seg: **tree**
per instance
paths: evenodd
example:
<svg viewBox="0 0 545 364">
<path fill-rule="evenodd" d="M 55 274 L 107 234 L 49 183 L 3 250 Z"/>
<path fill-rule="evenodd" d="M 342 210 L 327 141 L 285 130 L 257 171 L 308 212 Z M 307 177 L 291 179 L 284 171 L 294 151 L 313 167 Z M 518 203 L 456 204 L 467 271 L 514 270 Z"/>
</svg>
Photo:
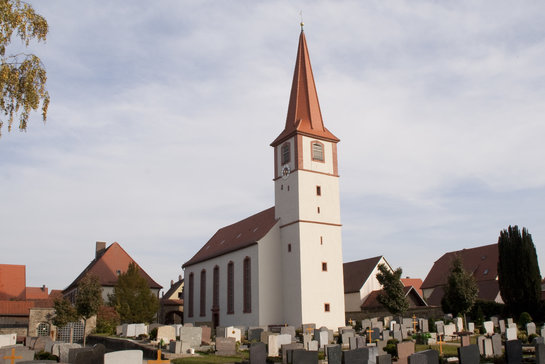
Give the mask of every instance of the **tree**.
<svg viewBox="0 0 545 364">
<path fill-rule="evenodd" d="M 10 131 L 14 119 L 19 113 L 19 130 L 26 130 L 30 111 L 37 110 L 41 102 L 42 108 L 42 117 L 45 123 L 50 98 L 46 88 L 47 77 L 45 68 L 39 57 L 33 54 L 21 53 L 6 55 L 6 47 L 10 45 L 14 31 L 26 48 L 32 40 L 45 41 L 48 30 L 48 24 L 44 17 L 36 13 L 30 4 L 17 0 L 0 0 L 0 111 L 4 113 L 4 118 L 0 118 L 0 136 L 3 123 L 7 120 L 8 124 L 8 131 Z"/>
<path fill-rule="evenodd" d="M 97 314 L 102 304 L 102 289 L 100 285 L 98 277 L 93 275 L 86 275 L 79 281 L 76 297 L 76 301 L 75 305 L 76 311 L 79 317 L 84 320 L 84 340 L 83 344 L 85 347 L 86 341 L 86 325 L 88 319 Z"/>
<path fill-rule="evenodd" d="M 463 267 L 463 263 L 460 257 L 456 256 L 452 262 L 449 275 L 447 280 L 447 284 L 444 288 L 444 294 L 441 302 L 442 308 L 445 313 L 451 313 L 455 316 L 462 314 L 464 318 L 465 325 L 468 321 L 465 319 L 466 313 L 470 311 L 475 303 L 478 295 L 478 288 L 475 279 L 472 274 L 466 271 Z"/>
<path fill-rule="evenodd" d="M 391 314 L 403 314 L 409 307 L 409 303 L 405 295 L 403 283 L 401 281 L 402 269 L 398 267 L 395 271 L 391 272 L 384 263 L 377 266 L 379 271 L 376 276 L 378 281 L 382 285 L 384 293 L 382 293 L 377 297 L 378 302 L 385 306 Z"/>
<path fill-rule="evenodd" d="M 134 263 L 130 263 L 127 272 L 120 274 L 117 282 L 114 288 L 114 292 L 109 298 L 110 305 L 114 307 L 119 315 L 122 322 L 127 323 L 133 323 L 140 322 L 151 323 L 154 319 L 159 307 L 158 298 L 152 293 L 146 280 L 140 275 L 138 266 Z"/>
<path fill-rule="evenodd" d="M 501 296 L 509 311 L 517 316 L 523 312 L 528 312 L 534 316 L 539 306 L 541 291 L 541 277 L 535 247 L 530 233 L 524 227 L 521 233 L 516 224 L 501 231 L 498 240 L 499 259 L 498 264 L 498 279 Z"/>
<path fill-rule="evenodd" d="M 65 298 L 56 298 L 54 302 L 55 315 L 52 320 L 53 324 L 59 327 L 65 327 L 68 323 L 76 321 L 78 317 L 75 307 Z"/>
</svg>

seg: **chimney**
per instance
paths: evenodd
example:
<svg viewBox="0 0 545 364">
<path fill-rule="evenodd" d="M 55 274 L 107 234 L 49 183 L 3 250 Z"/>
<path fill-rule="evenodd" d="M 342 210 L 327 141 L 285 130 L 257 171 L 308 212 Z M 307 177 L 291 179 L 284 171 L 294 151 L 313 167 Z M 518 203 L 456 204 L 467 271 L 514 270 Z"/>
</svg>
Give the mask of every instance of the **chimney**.
<svg viewBox="0 0 545 364">
<path fill-rule="evenodd" d="M 98 258 L 106 248 L 106 242 L 101 242 L 97 241 L 96 244 L 96 253 L 95 258 Z"/>
<path fill-rule="evenodd" d="M 174 281 L 172 279 L 170 283 L 171 287 L 174 285 Z"/>
<path fill-rule="evenodd" d="M 46 288 L 45 284 L 44 284 L 41 289 L 41 290 L 45 292 Z"/>
<path fill-rule="evenodd" d="M 180 275 L 179 274 L 178 281 L 181 281 L 182 279 L 182 275 Z"/>
</svg>

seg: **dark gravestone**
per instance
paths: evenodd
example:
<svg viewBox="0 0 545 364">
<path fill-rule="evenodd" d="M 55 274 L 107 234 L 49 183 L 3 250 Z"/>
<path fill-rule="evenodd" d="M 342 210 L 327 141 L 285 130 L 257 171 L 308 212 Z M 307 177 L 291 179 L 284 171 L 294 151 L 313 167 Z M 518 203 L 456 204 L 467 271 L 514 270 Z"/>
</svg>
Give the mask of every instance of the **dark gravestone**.
<svg viewBox="0 0 545 364">
<path fill-rule="evenodd" d="M 318 364 L 318 351 L 293 350 L 292 364 Z"/>
<path fill-rule="evenodd" d="M 378 355 L 376 359 L 376 364 L 392 364 L 391 354 L 385 354 L 383 355 Z"/>
<path fill-rule="evenodd" d="M 220 337 L 216 337 L 216 355 L 223 356 L 231 356 L 236 354 L 236 339 L 233 337 L 224 338 Z"/>
<path fill-rule="evenodd" d="M 479 364 L 480 360 L 480 355 L 478 346 L 475 344 L 457 348 L 458 352 L 459 364 Z"/>
<path fill-rule="evenodd" d="M 422 355 L 421 355 L 418 353 L 413 353 L 415 354 L 411 354 L 408 358 L 408 364 L 427 364 L 426 359 L 427 359 L 426 356 Z"/>
<path fill-rule="evenodd" d="M 101 344 L 97 344 L 91 347 L 72 349 L 69 350 L 69 362 L 72 364 L 104 364 L 105 346 Z"/>
<path fill-rule="evenodd" d="M 55 360 L 32 360 L 30 361 L 18 361 L 15 363 L 20 364 L 44 364 L 53 363 L 57 363 L 57 361 Z"/>
<path fill-rule="evenodd" d="M 328 364 L 341 364 L 342 362 L 342 350 L 340 345 L 329 345 L 327 346 L 326 347 L 326 351 L 328 362 Z"/>
<path fill-rule="evenodd" d="M 301 343 L 293 343 L 289 344 L 283 344 L 281 345 L 282 357 L 282 363 L 285 364 L 291 363 L 288 359 L 288 353 L 291 351 L 299 349 L 304 349 L 304 345 Z M 291 352 L 290 354 L 290 360 L 291 358 Z"/>
<path fill-rule="evenodd" d="M 264 343 L 259 342 L 257 343 L 252 343 L 250 347 L 250 354 L 249 356 L 250 364 L 266 364 L 267 353 L 266 346 Z"/>
<path fill-rule="evenodd" d="M 418 352 L 409 356 L 409 364 L 439 364 L 439 355 L 437 351 L 435 350 L 427 350 L 419 352 Z"/>
<path fill-rule="evenodd" d="M 248 340 L 251 341 L 260 341 L 261 339 L 261 333 L 264 331 L 263 328 L 249 328 L 248 331 Z"/>
<path fill-rule="evenodd" d="M 545 344 L 543 343 L 539 343 L 535 345 L 536 364 L 545 364 Z"/>
<path fill-rule="evenodd" d="M 293 356 L 294 352 L 299 351 L 303 351 L 306 349 L 289 349 L 291 350 L 287 350 L 287 362 L 288 364 L 292 364 L 293 362 Z"/>
<path fill-rule="evenodd" d="M 505 342 L 505 353 L 506 363 L 509 364 L 520 364 L 522 361 L 522 346 L 520 341 L 518 340 L 511 340 Z"/>
<path fill-rule="evenodd" d="M 538 344 L 545 344 L 545 338 L 540 336 L 538 337 L 534 337 L 533 342 L 532 340 L 532 345 L 536 346 Z"/>
<path fill-rule="evenodd" d="M 368 352 L 365 351 L 365 349 L 361 348 L 360 349 L 345 351 L 342 352 L 342 363 L 345 364 L 367 364 L 368 362 Z"/>
<path fill-rule="evenodd" d="M 373 342 L 380 339 L 380 332 L 379 328 L 373 328 L 371 334 L 371 338 Z"/>
</svg>

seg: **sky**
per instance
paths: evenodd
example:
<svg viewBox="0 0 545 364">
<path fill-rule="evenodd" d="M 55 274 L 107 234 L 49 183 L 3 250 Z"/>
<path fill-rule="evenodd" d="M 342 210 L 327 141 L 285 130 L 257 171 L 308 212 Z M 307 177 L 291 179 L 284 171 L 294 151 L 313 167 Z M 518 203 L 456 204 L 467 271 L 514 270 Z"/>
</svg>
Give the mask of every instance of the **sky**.
<svg viewBox="0 0 545 364">
<path fill-rule="evenodd" d="M 39 111 L 33 114 L 26 132 L 2 130 L 0 141 L 0 264 L 26 264 L 27 285 L 65 289 L 94 257 L 95 241 L 118 242 L 164 289 L 183 272 L 181 267 L 220 228 L 274 205 L 272 142 L 284 127 L 302 16 L 325 126 L 341 139 L 338 147 L 343 235 L 343 258 L 345 262 L 383 255 L 392 267 L 402 267 L 404 276 L 424 278 L 437 258 L 447 252 L 495 243 L 501 230 L 512 224 L 527 227 L 536 246 L 542 273 L 545 269 L 545 26 L 545 2 L 475 1 L 168 1 L 29 1 L 48 21 L 50 30 L 45 43 L 32 43 L 27 51 L 39 55 L 46 67 L 51 101 L 47 122 L 43 125 Z M 21 48 L 16 39 L 7 52 Z"/>
</svg>

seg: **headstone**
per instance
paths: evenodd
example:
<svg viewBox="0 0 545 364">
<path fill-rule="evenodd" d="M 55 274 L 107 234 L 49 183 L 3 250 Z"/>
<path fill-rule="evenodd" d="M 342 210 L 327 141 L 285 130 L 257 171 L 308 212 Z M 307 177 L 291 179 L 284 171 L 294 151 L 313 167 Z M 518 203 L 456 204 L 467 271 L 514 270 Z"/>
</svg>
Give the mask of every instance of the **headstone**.
<svg viewBox="0 0 545 364">
<path fill-rule="evenodd" d="M 0 363 L 17 363 L 21 361 L 30 361 L 34 359 L 35 351 L 30 349 L 25 346 L 21 345 L 8 345 L 0 348 Z M 13 353 L 15 357 L 22 357 L 12 362 L 10 359 L 4 357 L 11 357 Z"/>
<path fill-rule="evenodd" d="M 341 364 L 342 362 L 342 350 L 340 346 L 341 345 L 327 345 L 325 349 L 328 361 L 328 364 Z M 537 363 L 540 364 L 542 363 Z"/>
<path fill-rule="evenodd" d="M 66 362 L 68 362 L 69 358 L 69 353 L 70 349 L 81 348 L 81 345 L 76 343 L 71 344 L 69 343 L 64 343 L 60 344 L 55 344 L 52 349 L 52 353 L 53 355 L 57 355 L 59 358 L 61 363 Z"/>
<path fill-rule="evenodd" d="M 190 327 L 184 325 L 180 330 L 179 340 L 184 343 L 188 344 L 190 348 L 196 348 L 201 346 L 202 340 L 202 327 Z"/>
<path fill-rule="evenodd" d="M 472 333 L 474 333 L 475 329 L 475 324 L 473 322 L 469 322 L 468 325 L 468 331 Z"/>
<path fill-rule="evenodd" d="M 342 344 L 348 344 L 349 342 L 349 338 L 355 336 L 354 330 L 350 331 L 347 330 L 343 332 L 341 336 L 341 340 Z"/>
<path fill-rule="evenodd" d="M 382 332 L 384 328 L 383 322 L 379 321 L 375 322 L 372 322 L 373 327 L 371 328 L 376 329 L 378 329 L 380 333 L 381 332 Z"/>
<path fill-rule="evenodd" d="M 293 350 L 292 364 L 318 364 L 318 351 L 317 351 Z"/>
<path fill-rule="evenodd" d="M 0 347 L 11 346 L 16 345 L 17 334 L 16 333 L 13 333 L 9 334 L 4 334 L 0 335 Z"/>
<path fill-rule="evenodd" d="M 536 364 L 545 364 L 545 345 L 544 343 L 540 343 L 535 345 Z"/>
<path fill-rule="evenodd" d="M 494 324 L 494 327 L 498 327 L 499 325 L 499 317 L 495 316 L 491 316 L 490 318 L 490 322 L 491 320 Z"/>
<path fill-rule="evenodd" d="M 517 340 L 517 330 L 515 327 L 511 327 L 506 329 L 506 340 L 508 341 Z"/>
<path fill-rule="evenodd" d="M 480 355 L 484 355 L 484 340 L 487 338 L 484 336 L 481 336 L 477 337 L 477 345 L 479 349 L 479 353 Z"/>
<path fill-rule="evenodd" d="M 305 349 L 308 349 L 309 342 L 313 340 L 313 335 L 309 333 L 310 334 L 303 334 L 303 344 Z"/>
<path fill-rule="evenodd" d="M 134 324 L 125 324 L 124 323 L 123 328 L 122 336 L 127 337 L 135 337 L 136 331 L 136 325 Z"/>
<path fill-rule="evenodd" d="M 435 324 L 437 333 L 440 334 L 444 334 L 444 322 L 442 321 L 436 321 Z"/>
<path fill-rule="evenodd" d="M 289 335 L 270 335 L 268 338 L 268 356 L 279 356 L 279 348 L 280 350 L 282 344 L 290 344 L 291 342 L 291 336 Z"/>
<path fill-rule="evenodd" d="M 207 326 L 201 326 L 201 343 L 204 345 L 210 345 L 212 341 L 211 340 L 211 327 Z M 178 336 L 180 336 L 179 333 Z"/>
<path fill-rule="evenodd" d="M 421 331 L 426 333 L 429 332 L 429 323 L 427 319 L 421 319 L 419 326 L 419 327 Z"/>
<path fill-rule="evenodd" d="M 494 323 L 491 321 L 485 321 L 483 324 L 486 334 L 491 335 L 494 333 Z"/>
<path fill-rule="evenodd" d="M 461 346 L 465 346 L 470 345 L 470 335 L 461 335 L 460 338 L 460 342 Z"/>
<path fill-rule="evenodd" d="M 390 339 L 390 330 L 383 330 L 382 333 L 382 339 L 386 341 Z"/>
<path fill-rule="evenodd" d="M 225 331 L 225 336 L 228 337 L 234 337 L 237 342 L 241 342 L 241 336 L 242 338 L 241 329 L 236 327 L 230 326 L 231 327 L 227 327 Z"/>
<path fill-rule="evenodd" d="M 357 343 L 356 337 L 350 337 L 349 340 L 349 350 L 353 350 L 358 348 Z"/>
<path fill-rule="evenodd" d="M 356 336 L 356 348 L 366 347 L 366 342 L 364 337 L 360 336 Z"/>
<path fill-rule="evenodd" d="M 216 338 L 216 355 L 225 356 L 231 356 L 236 354 L 236 339 L 233 337 L 219 337 L 221 338 Z"/>
<path fill-rule="evenodd" d="M 505 334 L 506 326 L 505 321 L 503 320 L 499 320 L 499 324 L 500 332 L 501 334 Z"/>
<path fill-rule="evenodd" d="M 241 341 L 247 339 L 247 333 L 248 327 L 246 326 L 236 326 L 234 327 L 240 330 L 240 335 Z"/>
<path fill-rule="evenodd" d="M 408 357 L 415 352 L 415 343 L 411 341 L 407 341 L 405 342 L 401 342 L 397 344 L 398 358 L 397 364 L 407 364 L 408 362 Z"/>
<path fill-rule="evenodd" d="M 123 350 L 121 351 L 117 351 L 106 353 L 104 356 L 104 364 L 142 364 L 143 360 L 143 350 Z"/>
<path fill-rule="evenodd" d="M 403 318 L 403 322 L 402 320 L 403 326 L 404 326 L 408 329 L 411 329 L 413 326 L 413 319 L 411 318 Z"/>
<path fill-rule="evenodd" d="M 507 324 L 508 326 L 513 324 L 514 322 L 513 323 L 513 318 L 507 318 Z"/>
<path fill-rule="evenodd" d="M 376 342 L 376 346 L 378 351 L 378 355 L 385 355 L 386 353 L 384 350 L 387 344 L 387 341 L 385 340 L 380 340 Z"/>
<path fill-rule="evenodd" d="M 540 344 L 545 344 L 545 338 L 544 338 L 540 336 L 535 336 L 532 342 L 532 343 L 534 346 Z"/>
<path fill-rule="evenodd" d="M 264 343 L 259 342 L 255 342 L 251 344 L 250 349 L 249 359 L 251 364 L 266 364 L 267 353 L 266 346 Z"/>
<path fill-rule="evenodd" d="M 147 335 L 148 333 L 148 328 L 146 324 L 142 323 L 137 323 L 139 324 L 134 324 L 135 335 L 133 336 L 138 337 L 141 335 Z"/>
<path fill-rule="evenodd" d="M 362 326 L 362 330 L 366 330 L 367 328 L 371 328 L 372 326 L 371 320 L 367 319 L 363 319 L 365 320 L 362 320 L 361 324 Z"/>
<path fill-rule="evenodd" d="M 60 342 L 50 340 L 46 340 L 45 344 L 44 351 L 50 353 L 54 355 L 56 355 L 57 354 L 53 353 L 53 347 L 55 344 L 59 344 L 63 342 L 58 341 Z"/>
<path fill-rule="evenodd" d="M 382 355 L 378 355 L 376 359 L 376 364 L 392 364 L 392 359 L 390 354 L 380 354 Z"/>
<path fill-rule="evenodd" d="M 288 352 L 290 351 L 304 349 L 304 348 L 303 344 L 299 343 L 295 343 L 291 342 L 293 343 L 281 345 L 282 359 L 282 363 L 285 364 L 289 363 L 291 360 L 288 361 Z"/>
<path fill-rule="evenodd" d="M 501 334 L 495 334 L 491 336 L 492 342 L 493 355 L 496 356 L 500 356 L 503 354 L 502 349 L 502 345 Z"/>
<path fill-rule="evenodd" d="M 371 335 L 371 341 L 373 342 L 380 339 L 380 330 L 377 328 L 373 328 L 371 332 L 369 332 Z"/>
<path fill-rule="evenodd" d="M 430 350 L 427 350 L 415 353 L 410 355 L 408 359 L 409 364 L 439 364 L 439 353 L 435 350 Z"/>
<path fill-rule="evenodd" d="M 302 332 L 305 333 L 313 333 L 316 328 L 316 324 L 312 323 L 308 323 L 306 324 L 302 324 Z"/>
<path fill-rule="evenodd" d="M 454 323 L 456 327 L 456 331 L 459 332 L 460 332 L 464 331 L 463 320 L 461 317 L 458 317 L 454 318 Z"/>
<path fill-rule="evenodd" d="M 282 334 L 288 334 L 291 336 L 291 340 L 294 341 L 295 341 L 295 334 L 296 336 L 295 327 L 293 326 L 282 326 L 280 332 Z"/>
<path fill-rule="evenodd" d="M 182 354 L 182 342 L 180 341 L 171 341 L 169 344 L 169 352 L 176 354 Z"/>
<path fill-rule="evenodd" d="M 526 326 L 527 335 L 529 336 L 533 334 L 536 334 L 536 327 L 535 323 L 531 322 L 529 323 L 527 323 Z"/>
<path fill-rule="evenodd" d="M 396 321 L 392 319 L 392 320 L 389 321 L 389 325 L 386 327 L 389 327 L 390 331 L 394 331 L 394 326 L 395 326 L 397 322 Z"/>
<path fill-rule="evenodd" d="M 456 331 L 456 325 L 451 323 L 452 324 L 445 325 L 444 328 L 444 335 L 447 336 L 454 336 L 454 334 Z"/>
<path fill-rule="evenodd" d="M 176 329 L 172 326 L 162 326 L 157 329 L 157 340 L 159 343 L 162 339 L 164 343 L 168 345 L 171 341 L 176 341 Z M 200 347 L 200 342 L 199 345 Z"/>
<path fill-rule="evenodd" d="M 520 364 L 522 361 L 522 346 L 520 341 L 518 340 L 511 340 L 505 342 L 505 355 L 506 363 L 509 364 Z"/>
<path fill-rule="evenodd" d="M 405 339 L 408 337 L 408 330 L 403 324 L 400 328 L 401 334 L 402 334 L 402 338 Z"/>
<path fill-rule="evenodd" d="M 263 328 L 259 327 L 250 327 L 248 330 L 248 340 L 251 342 L 255 342 L 260 341 L 261 337 L 261 333 L 265 330 Z"/>
<path fill-rule="evenodd" d="M 92 347 L 78 348 L 69 350 L 69 363 L 74 364 L 104 364 L 105 346 L 101 344 L 97 344 Z"/>
<path fill-rule="evenodd" d="M 226 337 L 226 327 L 217 326 L 215 329 L 216 338 L 217 337 Z M 185 323 L 184 326 L 185 327 L 186 327 Z"/>
<path fill-rule="evenodd" d="M 320 348 L 322 348 L 329 343 L 329 333 L 326 331 L 320 331 L 319 337 L 317 338 L 316 338 L 318 342 Z"/>
<path fill-rule="evenodd" d="M 484 354 L 482 354 L 486 357 L 493 357 L 494 355 L 493 350 L 492 341 L 490 338 L 486 338 L 483 343 L 484 349 Z"/>
<path fill-rule="evenodd" d="M 51 344 L 53 340 L 48 336 L 39 336 L 36 341 L 32 349 L 37 352 L 44 351 L 45 351 L 45 349 L 46 345 Z"/>
<path fill-rule="evenodd" d="M 347 364 L 366 363 L 367 361 L 368 355 L 366 351 L 365 353 L 365 349 L 361 348 L 361 349 L 350 350 L 346 351 L 342 351 L 342 362 L 343 364 Z"/>
<path fill-rule="evenodd" d="M 319 349 L 319 344 L 317 340 L 311 340 L 308 345 L 308 351 L 318 351 Z"/>
<path fill-rule="evenodd" d="M 399 331 L 394 331 L 393 334 L 393 338 L 399 342 L 401 342 L 403 339 L 401 332 L 401 331 L 397 330 Z"/>
<path fill-rule="evenodd" d="M 460 347 L 457 349 L 458 351 L 459 364 L 479 364 L 480 362 L 480 356 L 479 349 L 477 345 L 473 344 L 474 345 L 469 345 L 464 347 Z"/>
<path fill-rule="evenodd" d="M 265 344 L 268 344 L 268 340 L 269 336 L 274 335 L 271 332 L 267 331 L 263 331 L 261 334 L 261 342 Z"/>
</svg>

